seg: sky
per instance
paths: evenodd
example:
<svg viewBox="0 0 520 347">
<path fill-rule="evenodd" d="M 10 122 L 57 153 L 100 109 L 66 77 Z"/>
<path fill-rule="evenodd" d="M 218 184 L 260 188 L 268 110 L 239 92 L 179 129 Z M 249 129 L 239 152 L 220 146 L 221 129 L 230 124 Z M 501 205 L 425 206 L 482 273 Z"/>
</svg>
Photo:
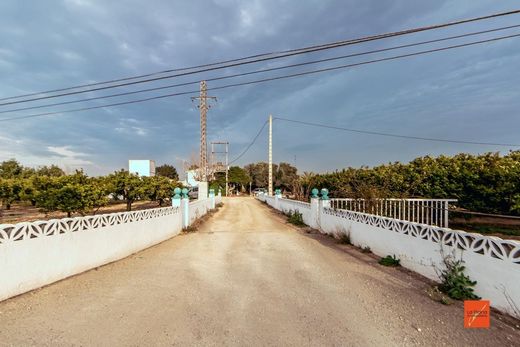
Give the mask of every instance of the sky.
<svg viewBox="0 0 520 347">
<path fill-rule="evenodd" d="M 517 1 L 454 0 L 450 1 L 381 0 L 272 0 L 138 1 L 69 0 L 29 1 L 5 0 L 0 2 L 0 98 L 214 62 L 251 55 L 355 38 L 480 16 L 520 8 Z M 237 157 L 253 139 L 270 115 L 355 129 L 413 136 L 484 142 L 519 144 L 520 116 L 520 37 L 486 44 L 300 77 L 207 92 L 218 99 L 208 112 L 208 141 L 230 141 L 230 160 Z M 170 163 L 182 171 L 183 162 L 198 156 L 200 137 L 199 111 L 188 94 L 141 103 L 1 122 L 6 118 L 130 100 L 163 94 L 198 90 L 197 84 L 109 99 L 23 111 L 3 112 L 18 108 L 192 81 L 377 49 L 518 24 L 520 14 L 508 17 L 282 59 L 104 91 L 20 104 L 0 106 L 0 160 L 15 158 L 28 167 L 55 164 L 69 171 L 82 168 L 90 175 L 102 175 L 127 166 L 129 159 L 153 159 L 158 164 Z M 408 162 L 417 156 L 498 151 L 503 153 L 520 148 L 421 141 L 361 134 L 289 123 L 275 119 L 273 127 L 273 161 L 294 163 L 300 171 L 326 172 L 347 167 L 371 166 L 395 161 Z M 263 78 L 408 53 L 420 50 L 519 33 L 520 27 L 469 38 L 267 73 L 207 83 L 209 88 Z M 267 160 L 267 133 L 265 128 L 253 146 L 234 165 Z"/>
</svg>

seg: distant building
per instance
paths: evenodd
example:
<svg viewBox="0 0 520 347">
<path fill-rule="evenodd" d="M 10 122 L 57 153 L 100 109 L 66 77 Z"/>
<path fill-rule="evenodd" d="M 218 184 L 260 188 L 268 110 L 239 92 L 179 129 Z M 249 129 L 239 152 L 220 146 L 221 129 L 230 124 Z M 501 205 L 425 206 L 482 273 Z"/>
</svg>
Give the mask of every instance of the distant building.
<svg viewBox="0 0 520 347">
<path fill-rule="evenodd" d="M 155 161 L 153 160 L 129 160 L 129 172 L 134 174 L 138 174 L 140 176 L 155 176 Z"/>
<path fill-rule="evenodd" d="M 199 183 L 199 182 L 197 179 L 198 174 L 197 170 L 189 170 L 185 173 L 186 175 L 185 180 L 179 182 L 186 186 L 191 187 L 197 187 Z"/>
</svg>

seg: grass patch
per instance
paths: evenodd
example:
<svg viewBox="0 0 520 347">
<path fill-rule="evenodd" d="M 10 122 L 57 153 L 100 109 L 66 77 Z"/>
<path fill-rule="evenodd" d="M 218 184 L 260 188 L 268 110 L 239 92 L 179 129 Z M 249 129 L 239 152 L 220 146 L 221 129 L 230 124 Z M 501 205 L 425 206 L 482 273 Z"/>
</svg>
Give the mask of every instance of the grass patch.
<svg viewBox="0 0 520 347">
<path fill-rule="evenodd" d="M 302 214 L 298 211 L 290 211 L 286 214 L 288 218 L 287 221 L 292 224 L 298 226 L 306 226 L 306 224 L 304 223 Z"/>
<path fill-rule="evenodd" d="M 378 263 L 383 266 L 396 267 L 400 266 L 400 259 L 396 258 L 396 256 L 394 255 L 392 256 L 388 255 L 385 257 L 380 259 Z"/>
<path fill-rule="evenodd" d="M 517 226 L 505 227 L 507 226 L 497 226 L 481 224 L 465 223 L 451 223 L 450 227 L 454 229 L 461 229 L 465 231 L 478 233 L 485 234 L 499 234 L 511 236 L 520 236 L 520 228 Z"/>
</svg>

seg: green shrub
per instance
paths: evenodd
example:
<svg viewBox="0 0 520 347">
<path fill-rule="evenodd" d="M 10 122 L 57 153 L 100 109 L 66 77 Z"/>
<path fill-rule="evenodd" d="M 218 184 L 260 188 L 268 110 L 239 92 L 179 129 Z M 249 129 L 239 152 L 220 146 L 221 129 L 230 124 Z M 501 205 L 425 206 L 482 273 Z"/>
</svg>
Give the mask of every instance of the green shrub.
<svg viewBox="0 0 520 347">
<path fill-rule="evenodd" d="M 477 282 L 472 280 L 464 273 L 465 271 L 464 261 L 462 259 L 456 260 L 452 255 L 443 257 L 443 261 L 446 268 L 441 271 L 440 277 L 442 282 L 439 286 L 439 290 L 447 295 L 451 298 L 457 300 L 476 300 L 481 299 L 474 292 L 474 287 Z"/>
<path fill-rule="evenodd" d="M 294 225 L 299 226 L 305 226 L 306 224 L 304 223 L 302 214 L 298 211 L 297 210 L 295 211 L 290 211 L 286 214 L 288 217 L 288 222 Z"/>
<path fill-rule="evenodd" d="M 379 262 L 380 265 L 394 267 L 400 266 L 400 259 L 396 258 L 396 256 L 394 255 L 392 256 L 388 255 L 385 257 L 380 259 Z"/>
<path fill-rule="evenodd" d="M 520 151 L 512 151 L 505 155 L 497 153 L 488 153 L 476 155 L 462 153 L 454 156 L 423 157 L 417 158 L 408 163 L 391 163 L 373 167 L 349 168 L 328 173 L 315 175 L 301 183 L 303 191 L 308 192 L 315 187 L 328 187 L 331 197 L 348 197 L 369 199 L 378 198 L 401 198 L 405 197 L 450 198 L 458 199 L 457 206 L 473 211 L 489 213 L 520 215 L 520 186 L 518 179 L 520 175 Z"/>
</svg>

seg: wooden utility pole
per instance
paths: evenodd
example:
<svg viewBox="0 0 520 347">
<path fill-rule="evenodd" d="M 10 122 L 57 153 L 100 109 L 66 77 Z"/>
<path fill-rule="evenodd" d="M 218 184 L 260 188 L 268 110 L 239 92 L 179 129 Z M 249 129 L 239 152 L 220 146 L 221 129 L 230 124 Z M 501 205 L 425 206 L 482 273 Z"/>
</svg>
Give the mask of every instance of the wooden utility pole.
<svg viewBox="0 0 520 347">
<path fill-rule="evenodd" d="M 207 86 L 206 81 L 200 81 L 200 97 L 192 97 L 192 101 L 195 99 L 199 99 L 199 103 L 198 107 L 200 111 L 200 126 L 201 130 L 200 145 L 200 181 L 204 182 L 207 181 L 208 168 L 207 155 L 207 143 L 206 128 L 207 112 L 211 105 L 207 101 L 207 99 L 211 99 L 216 100 L 216 97 L 207 96 Z"/>
<path fill-rule="evenodd" d="M 273 173 L 272 152 L 272 115 L 269 115 L 269 139 L 268 144 L 269 142 L 269 147 L 268 151 L 269 151 L 268 155 L 268 159 L 269 163 L 268 162 L 269 167 L 268 188 L 268 195 L 271 196 L 273 195 Z"/>
</svg>

